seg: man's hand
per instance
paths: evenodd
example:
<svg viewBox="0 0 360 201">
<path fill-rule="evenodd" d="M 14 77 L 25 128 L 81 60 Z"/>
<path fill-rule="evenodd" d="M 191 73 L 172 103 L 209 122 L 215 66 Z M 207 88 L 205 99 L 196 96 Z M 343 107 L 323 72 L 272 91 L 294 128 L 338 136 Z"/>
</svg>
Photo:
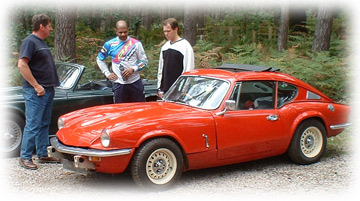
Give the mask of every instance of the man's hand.
<svg viewBox="0 0 360 201">
<path fill-rule="evenodd" d="M 115 73 L 111 73 L 108 77 L 109 80 L 114 81 L 118 79 L 117 75 Z"/>
<path fill-rule="evenodd" d="M 43 96 L 45 93 L 45 89 L 40 85 L 38 85 L 35 87 L 34 88 L 37 93 L 37 96 Z"/>
<path fill-rule="evenodd" d="M 164 95 L 164 92 L 160 90 L 157 91 L 157 96 L 162 99 Z"/>
<path fill-rule="evenodd" d="M 122 72 L 122 76 L 124 80 L 125 80 L 131 76 L 134 72 L 134 69 L 132 68 L 128 68 L 126 69 Z"/>
</svg>

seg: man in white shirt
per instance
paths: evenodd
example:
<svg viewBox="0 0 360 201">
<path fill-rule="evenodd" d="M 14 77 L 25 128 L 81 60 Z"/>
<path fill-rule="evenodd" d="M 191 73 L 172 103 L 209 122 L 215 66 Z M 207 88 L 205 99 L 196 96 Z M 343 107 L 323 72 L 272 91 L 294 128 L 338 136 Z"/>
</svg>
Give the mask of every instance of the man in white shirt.
<svg viewBox="0 0 360 201">
<path fill-rule="evenodd" d="M 160 54 L 158 72 L 158 96 L 162 99 L 162 94 L 166 92 L 181 74 L 194 69 L 194 53 L 192 47 L 189 42 L 185 39 L 181 38 L 178 34 L 179 29 L 178 22 L 173 18 L 169 18 L 162 23 L 163 27 L 164 34 L 168 41 L 162 46 Z"/>
</svg>

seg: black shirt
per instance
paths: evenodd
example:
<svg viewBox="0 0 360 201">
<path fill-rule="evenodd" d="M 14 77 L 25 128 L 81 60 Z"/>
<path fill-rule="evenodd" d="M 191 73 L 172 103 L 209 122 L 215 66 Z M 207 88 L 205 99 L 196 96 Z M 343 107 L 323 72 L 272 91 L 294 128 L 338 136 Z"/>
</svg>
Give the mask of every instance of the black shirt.
<svg viewBox="0 0 360 201">
<path fill-rule="evenodd" d="M 184 55 L 180 52 L 176 50 L 172 49 L 168 49 L 162 52 L 164 60 L 163 77 L 161 81 L 161 85 L 160 89 L 165 92 L 169 89 L 176 80 L 182 73 L 184 68 L 183 65 L 183 59 Z"/>
<path fill-rule="evenodd" d="M 25 38 L 21 45 L 19 59 L 28 58 L 29 62 L 28 64 L 33 75 L 36 80 L 41 86 L 46 87 L 52 87 L 59 86 L 59 79 L 56 70 L 55 65 L 50 49 L 42 39 L 33 34 L 32 34 Z M 23 78 L 23 87 L 31 87 L 31 85 Z"/>
</svg>

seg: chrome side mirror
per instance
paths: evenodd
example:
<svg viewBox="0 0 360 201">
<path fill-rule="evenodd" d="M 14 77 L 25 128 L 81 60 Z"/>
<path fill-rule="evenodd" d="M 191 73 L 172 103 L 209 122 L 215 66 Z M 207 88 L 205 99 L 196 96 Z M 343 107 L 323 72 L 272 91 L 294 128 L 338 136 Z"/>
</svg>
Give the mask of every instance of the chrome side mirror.
<svg viewBox="0 0 360 201">
<path fill-rule="evenodd" d="M 236 102 L 233 100 L 226 100 L 225 103 L 225 108 L 221 111 L 215 114 L 218 116 L 224 115 L 226 112 L 228 110 L 233 111 L 231 110 L 236 110 Z"/>
<path fill-rule="evenodd" d="M 231 111 L 236 110 L 236 104 L 235 100 L 226 100 L 225 103 L 226 110 L 230 110 Z"/>
</svg>

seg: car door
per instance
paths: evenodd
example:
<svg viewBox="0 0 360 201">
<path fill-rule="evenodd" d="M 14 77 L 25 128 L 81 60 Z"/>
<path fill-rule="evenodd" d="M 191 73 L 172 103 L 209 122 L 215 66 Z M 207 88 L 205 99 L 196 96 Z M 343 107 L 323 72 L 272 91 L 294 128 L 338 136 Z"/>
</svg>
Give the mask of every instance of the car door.
<svg viewBox="0 0 360 201">
<path fill-rule="evenodd" d="M 231 110 L 227 110 L 225 114 L 216 116 L 215 119 L 217 127 L 218 151 L 218 158 L 223 159 L 248 155 L 257 154 L 270 151 L 276 148 L 277 142 L 282 138 L 282 131 L 281 120 L 275 107 L 275 82 L 271 81 L 250 81 L 236 84 L 230 99 L 235 101 L 235 107 Z"/>
</svg>

